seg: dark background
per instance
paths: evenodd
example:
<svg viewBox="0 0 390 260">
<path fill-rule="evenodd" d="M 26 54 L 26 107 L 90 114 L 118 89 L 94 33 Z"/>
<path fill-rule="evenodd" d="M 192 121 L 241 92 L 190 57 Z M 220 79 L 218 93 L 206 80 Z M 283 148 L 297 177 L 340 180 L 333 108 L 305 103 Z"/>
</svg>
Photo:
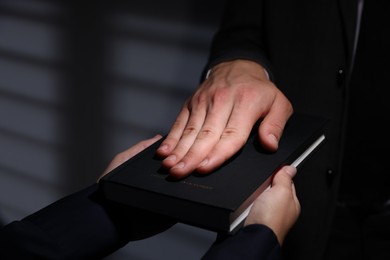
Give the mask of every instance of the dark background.
<svg viewBox="0 0 390 260">
<path fill-rule="evenodd" d="M 188 0 L 154 1 L 150 0 L 136 1 L 64 1 L 42 0 L 1 0 L 0 5 L 0 220 L 4 224 L 29 214 L 65 195 L 82 188 L 96 180 L 114 155 L 139 141 L 168 131 L 183 103 L 197 86 L 207 57 L 210 41 L 219 21 L 224 1 Z M 199 259 L 215 237 L 215 233 L 179 224 L 172 229 L 153 238 L 130 244 L 108 259 Z"/>
</svg>

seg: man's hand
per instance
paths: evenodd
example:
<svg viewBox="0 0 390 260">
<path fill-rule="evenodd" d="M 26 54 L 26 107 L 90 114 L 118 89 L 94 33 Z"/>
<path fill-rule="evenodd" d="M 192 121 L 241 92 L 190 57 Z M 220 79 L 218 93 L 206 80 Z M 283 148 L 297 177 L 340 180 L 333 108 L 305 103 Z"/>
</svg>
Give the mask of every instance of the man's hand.
<svg viewBox="0 0 390 260">
<path fill-rule="evenodd" d="M 286 122 L 293 112 L 292 105 L 277 87 L 271 82 L 262 66 L 255 62 L 243 60 L 237 60 L 222 63 L 214 67 L 209 77 L 201 84 L 197 90 L 185 103 L 176 120 L 166 138 L 158 149 L 156 154 L 163 157 L 163 167 L 168 168 L 172 177 L 181 178 L 187 176 L 193 171 L 206 174 L 217 168 L 232 156 L 245 144 L 254 125 L 258 120 L 263 119 L 258 130 L 261 143 L 265 149 L 272 151 L 276 150 Z"/>
</svg>

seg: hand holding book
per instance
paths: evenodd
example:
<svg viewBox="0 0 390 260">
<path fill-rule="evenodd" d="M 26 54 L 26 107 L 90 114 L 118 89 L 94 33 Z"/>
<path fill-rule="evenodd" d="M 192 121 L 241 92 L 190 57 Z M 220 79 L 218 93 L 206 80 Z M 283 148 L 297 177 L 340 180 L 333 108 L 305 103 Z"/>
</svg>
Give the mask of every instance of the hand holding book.
<svg viewBox="0 0 390 260">
<path fill-rule="evenodd" d="M 277 237 L 280 244 L 282 244 L 284 239 L 288 232 L 295 223 L 300 213 L 300 204 L 296 195 L 295 187 L 292 179 L 296 173 L 296 168 L 291 166 L 283 166 L 274 176 L 270 188 L 266 190 L 256 198 L 245 221 L 244 226 L 252 224 L 262 224 L 267 226 L 272 229 Z"/>
</svg>

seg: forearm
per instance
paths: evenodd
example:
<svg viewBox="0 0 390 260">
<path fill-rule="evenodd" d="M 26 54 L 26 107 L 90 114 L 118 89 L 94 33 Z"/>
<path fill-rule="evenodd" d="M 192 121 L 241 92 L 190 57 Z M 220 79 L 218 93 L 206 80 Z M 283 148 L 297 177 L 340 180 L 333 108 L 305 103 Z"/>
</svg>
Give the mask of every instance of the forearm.
<svg viewBox="0 0 390 260">
<path fill-rule="evenodd" d="M 280 260 L 282 259 L 280 246 L 276 237 L 272 230 L 265 226 L 257 224 L 258 225 L 250 225 L 245 227 L 238 231 L 238 233 L 233 236 L 229 236 L 226 238 L 215 242 L 206 253 L 201 260 L 214 260 L 223 259 L 239 260 L 244 259 L 249 260 L 253 259 L 270 260 Z"/>
<path fill-rule="evenodd" d="M 129 241 L 146 237 L 162 231 L 173 225 L 173 221 L 163 219 L 159 224 L 149 225 L 148 221 L 153 217 L 146 213 L 106 202 L 98 190 L 99 185 L 95 184 L 81 191 L 66 197 L 19 221 L 9 224 L 0 231 L 0 240 L 5 249 L 2 253 L 14 255 L 19 254 L 25 257 L 33 257 L 38 256 L 59 259 L 99 259 L 112 253 L 123 246 Z M 143 230 L 138 226 L 145 226 Z"/>
</svg>

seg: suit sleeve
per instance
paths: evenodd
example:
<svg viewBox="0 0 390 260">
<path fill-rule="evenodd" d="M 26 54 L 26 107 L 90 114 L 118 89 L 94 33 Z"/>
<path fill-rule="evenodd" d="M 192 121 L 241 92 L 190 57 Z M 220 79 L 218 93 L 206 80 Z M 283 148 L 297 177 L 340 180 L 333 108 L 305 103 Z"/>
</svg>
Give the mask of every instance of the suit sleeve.
<svg viewBox="0 0 390 260">
<path fill-rule="evenodd" d="M 227 0 L 225 4 L 224 10 L 221 23 L 212 41 L 208 62 L 202 75 L 203 79 L 210 68 L 217 64 L 226 61 L 240 59 L 252 60 L 262 65 L 267 70 L 272 80 L 271 66 L 266 54 L 265 37 L 266 33 L 265 31 L 263 12 L 263 1 L 241 0 Z"/>
<path fill-rule="evenodd" d="M 63 198 L 27 217 L 19 221 L 12 222 L 0 230 L 0 259 L 100 259 L 114 252 L 132 240 L 142 239 L 160 233 L 175 224 L 173 220 L 138 210 L 107 202 L 98 189 L 99 185 L 95 184 L 87 188 Z M 158 223 L 154 220 L 158 217 Z"/>
<path fill-rule="evenodd" d="M 85 189 L 61 199 L 29 216 L 19 221 L 14 221 L 0 229 L 0 259 L 70 259 L 74 260 L 81 259 L 101 259 L 109 255 L 133 240 L 143 239 L 164 231 L 174 225 L 176 221 L 149 213 L 105 201 L 96 184 Z M 279 259 L 280 249 L 276 237 L 270 229 L 261 225 L 251 225 L 242 229 L 234 236 L 216 241 L 205 255 L 202 260 L 235 259 Z"/>
<path fill-rule="evenodd" d="M 203 256 L 202 260 L 223 260 L 227 259 L 232 260 L 256 260 L 282 260 L 281 248 L 275 235 L 271 229 L 263 225 L 249 225 L 239 230 L 234 236 L 229 236 L 223 239 L 218 239 Z"/>
</svg>

